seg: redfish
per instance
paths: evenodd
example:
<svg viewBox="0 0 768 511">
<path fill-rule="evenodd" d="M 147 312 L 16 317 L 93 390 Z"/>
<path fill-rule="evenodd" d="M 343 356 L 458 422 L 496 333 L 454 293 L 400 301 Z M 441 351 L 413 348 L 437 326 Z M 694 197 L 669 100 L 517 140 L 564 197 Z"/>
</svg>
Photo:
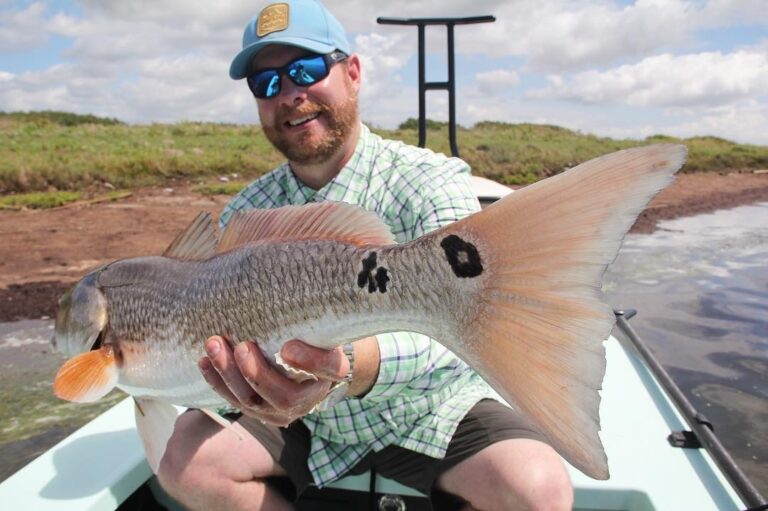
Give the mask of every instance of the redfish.
<svg viewBox="0 0 768 511">
<path fill-rule="evenodd" d="M 205 382 L 197 367 L 208 336 L 221 333 L 234 342 L 254 341 L 272 362 L 285 341 L 296 338 L 328 350 L 352 340 L 390 331 L 413 331 L 433 337 L 468 363 L 508 402 L 534 421 L 554 448 L 573 465 L 595 479 L 608 479 L 608 463 L 599 435 L 600 390 L 606 364 L 603 343 L 613 328 L 614 314 L 601 293 L 602 274 L 615 257 L 623 237 L 651 198 L 669 183 L 686 158 L 685 146 L 656 145 L 611 153 L 517 191 L 473 215 L 405 244 L 395 244 L 388 227 L 374 214 L 351 205 L 330 202 L 236 213 L 219 242 L 210 214 L 200 215 L 161 256 L 122 259 L 105 265 L 88 274 L 61 298 L 52 343 L 71 357 L 58 372 L 54 385 L 56 396 L 75 402 L 95 401 L 117 386 L 138 400 L 137 422 L 151 465 L 156 468 L 177 415 L 171 404 L 210 409 L 228 405 Z"/>
</svg>

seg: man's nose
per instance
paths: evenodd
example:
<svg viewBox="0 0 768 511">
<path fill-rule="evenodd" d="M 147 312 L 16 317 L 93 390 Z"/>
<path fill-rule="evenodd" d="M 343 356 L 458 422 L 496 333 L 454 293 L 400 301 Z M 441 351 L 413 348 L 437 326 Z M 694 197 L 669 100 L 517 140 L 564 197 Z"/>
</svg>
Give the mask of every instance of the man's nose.
<svg viewBox="0 0 768 511">
<path fill-rule="evenodd" d="M 281 101 L 291 104 L 296 104 L 306 99 L 308 87 L 296 85 L 293 81 L 286 76 L 281 77 L 281 89 L 279 94 Z"/>
</svg>

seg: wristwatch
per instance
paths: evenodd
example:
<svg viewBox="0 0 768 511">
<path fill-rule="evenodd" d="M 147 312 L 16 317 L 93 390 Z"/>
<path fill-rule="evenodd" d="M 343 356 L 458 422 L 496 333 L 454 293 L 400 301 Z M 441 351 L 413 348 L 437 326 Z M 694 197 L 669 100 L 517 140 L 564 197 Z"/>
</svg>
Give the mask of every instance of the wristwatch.
<svg viewBox="0 0 768 511">
<path fill-rule="evenodd" d="M 325 411 L 331 409 L 345 398 L 352 380 L 354 368 L 354 346 L 350 343 L 346 343 L 343 347 L 343 352 L 347 359 L 349 364 L 347 373 L 343 379 L 335 384 L 330 388 L 328 394 L 320 402 L 316 404 L 311 413 Z"/>
</svg>

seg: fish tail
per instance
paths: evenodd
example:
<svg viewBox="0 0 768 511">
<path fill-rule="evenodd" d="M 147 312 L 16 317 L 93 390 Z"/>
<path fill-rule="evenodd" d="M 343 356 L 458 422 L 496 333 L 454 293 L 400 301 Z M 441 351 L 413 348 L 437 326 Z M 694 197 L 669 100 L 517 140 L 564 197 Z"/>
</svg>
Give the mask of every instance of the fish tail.
<svg viewBox="0 0 768 511">
<path fill-rule="evenodd" d="M 685 162 L 686 148 L 679 145 L 659 145 L 625 150 L 594 159 L 556 176 L 516 191 L 480 212 L 434 233 L 453 271 L 457 288 L 467 297 L 464 318 L 450 348 L 472 365 L 508 402 L 534 420 L 553 447 L 574 466 L 595 479 L 609 478 L 607 461 L 599 435 L 599 393 L 605 370 L 604 340 L 609 336 L 615 320 L 611 307 L 602 299 L 601 280 L 606 267 L 615 257 L 623 237 L 652 197 L 672 181 L 674 172 Z"/>
</svg>

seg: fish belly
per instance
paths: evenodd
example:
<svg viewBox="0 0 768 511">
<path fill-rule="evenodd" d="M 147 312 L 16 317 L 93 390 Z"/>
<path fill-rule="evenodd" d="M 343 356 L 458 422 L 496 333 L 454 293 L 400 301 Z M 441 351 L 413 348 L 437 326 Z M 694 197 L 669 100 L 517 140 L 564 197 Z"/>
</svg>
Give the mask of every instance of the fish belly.
<svg viewBox="0 0 768 511">
<path fill-rule="evenodd" d="M 198 368 L 197 363 L 204 354 L 201 340 L 200 349 L 194 350 L 186 348 L 184 343 L 171 341 L 163 342 L 124 343 L 121 347 L 123 362 L 118 381 L 117 387 L 132 396 L 164 400 L 180 406 L 199 408 L 220 408 L 228 406 L 227 402 L 216 393 L 204 379 Z"/>
</svg>

